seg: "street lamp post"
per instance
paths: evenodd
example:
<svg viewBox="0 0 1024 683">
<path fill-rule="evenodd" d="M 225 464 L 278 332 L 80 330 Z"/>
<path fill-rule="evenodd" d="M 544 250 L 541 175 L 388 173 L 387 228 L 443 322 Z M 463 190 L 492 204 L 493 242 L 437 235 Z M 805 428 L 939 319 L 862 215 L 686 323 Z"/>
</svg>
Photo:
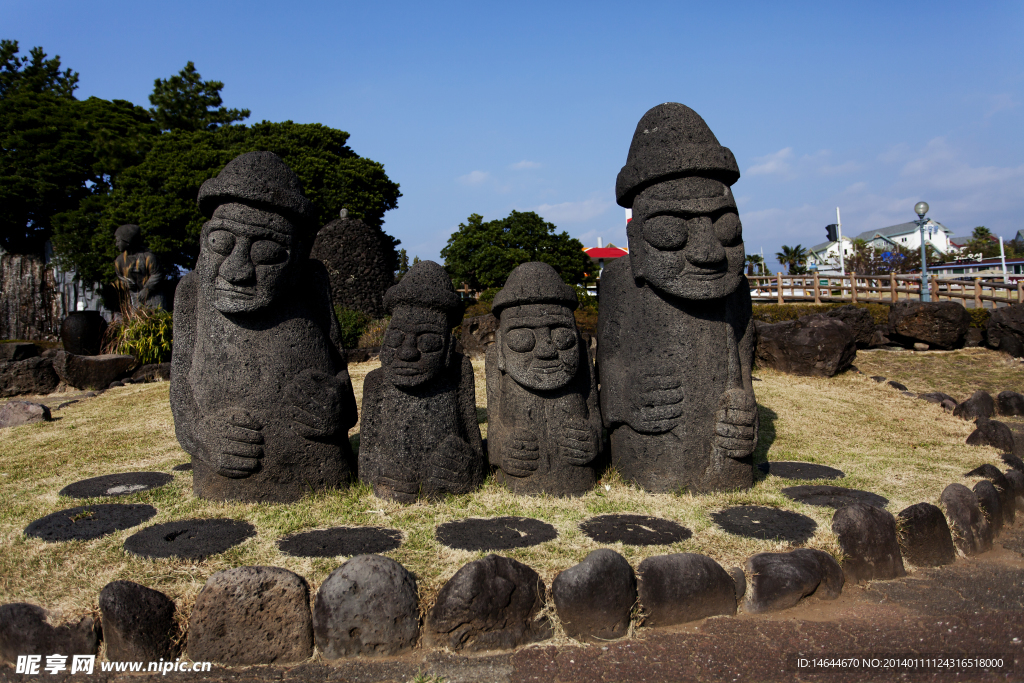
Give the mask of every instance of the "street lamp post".
<svg viewBox="0 0 1024 683">
<path fill-rule="evenodd" d="M 917 222 L 920 230 L 921 248 L 921 289 L 920 300 L 923 302 L 930 302 L 930 290 L 928 282 L 927 269 L 926 244 L 924 234 L 924 226 L 928 221 L 925 217 L 929 209 L 929 205 L 923 201 L 917 203 L 913 209 L 920 219 Z"/>
</svg>

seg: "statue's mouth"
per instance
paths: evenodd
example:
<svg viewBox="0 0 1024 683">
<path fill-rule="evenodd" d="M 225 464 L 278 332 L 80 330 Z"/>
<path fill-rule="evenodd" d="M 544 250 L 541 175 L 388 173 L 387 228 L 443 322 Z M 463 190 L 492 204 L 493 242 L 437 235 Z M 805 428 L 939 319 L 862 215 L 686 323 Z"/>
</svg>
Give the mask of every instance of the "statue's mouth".
<svg viewBox="0 0 1024 683">
<path fill-rule="evenodd" d="M 725 276 L 729 272 L 725 270 L 714 271 L 696 270 L 687 270 L 682 273 L 683 276 L 696 280 L 703 281 L 710 281 L 719 279 Z"/>
<path fill-rule="evenodd" d="M 255 292 L 251 289 L 226 286 L 219 285 L 215 288 L 219 295 L 229 298 L 242 299 L 251 299 L 255 297 Z"/>
<path fill-rule="evenodd" d="M 531 369 L 535 372 L 546 375 L 550 374 L 554 374 L 562 370 L 562 363 L 558 361 L 535 361 L 533 364 Z"/>
<path fill-rule="evenodd" d="M 407 376 L 412 376 L 420 374 L 423 372 L 422 368 L 414 365 L 400 365 L 396 364 L 392 364 L 392 372 L 398 375 Z"/>
</svg>

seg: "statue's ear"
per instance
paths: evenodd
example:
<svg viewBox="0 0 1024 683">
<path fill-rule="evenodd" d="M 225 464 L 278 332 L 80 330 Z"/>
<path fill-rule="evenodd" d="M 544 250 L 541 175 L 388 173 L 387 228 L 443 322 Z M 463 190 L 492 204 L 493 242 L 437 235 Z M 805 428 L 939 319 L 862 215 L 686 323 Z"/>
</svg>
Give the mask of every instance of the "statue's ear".
<svg viewBox="0 0 1024 683">
<path fill-rule="evenodd" d="M 631 220 L 627 226 L 627 236 L 629 248 L 629 260 L 632 274 L 638 285 L 642 285 L 645 277 L 645 257 L 648 246 L 643 236 L 643 217 L 637 216 Z"/>
<path fill-rule="evenodd" d="M 450 329 L 445 336 L 446 338 L 446 348 L 444 364 L 445 368 L 451 367 L 455 351 L 456 340 Z"/>
<path fill-rule="evenodd" d="M 497 348 L 497 365 L 500 372 L 504 373 L 506 368 L 503 343 L 500 327 L 495 334 L 495 344 Z"/>
</svg>

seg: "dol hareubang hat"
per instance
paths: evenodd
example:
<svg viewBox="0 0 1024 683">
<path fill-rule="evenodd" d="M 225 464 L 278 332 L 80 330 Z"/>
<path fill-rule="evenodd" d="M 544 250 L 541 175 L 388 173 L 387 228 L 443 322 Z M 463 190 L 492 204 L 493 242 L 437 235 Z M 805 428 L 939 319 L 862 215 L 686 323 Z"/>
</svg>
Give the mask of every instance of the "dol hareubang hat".
<svg viewBox="0 0 1024 683">
<path fill-rule="evenodd" d="M 492 313 L 499 317 L 503 310 L 510 307 L 531 304 L 548 303 L 557 304 L 575 310 L 579 305 L 575 290 L 564 282 L 552 266 L 542 262 L 527 262 L 516 267 L 509 276 L 502 290 L 495 296 L 492 306 Z"/>
<path fill-rule="evenodd" d="M 459 297 L 456 293 L 448 274 L 440 265 L 432 261 L 426 260 L 413 265 L 397 284 L 389 288 L 383 297 L 383 304 L 389 314 L 393 314 L 395 308 L 402 306 L 411 306 L 432 309 L 443 313 L 447 316 L 450 328 L 456 326 L 461 319 L 463 310 Z"/>
<path fill-rule="evenodd" d="M 735 157 L 729 149 L 721 145 L 704 120 L 692 109 L 680 103 L 664 103 L 649 110 L 641 119 L 633 136 L 627 159 L 616 180 L 616 200 L 621 207 L 630 208 L 637 193 L 649 185 L 673 177 L 708 174 L 731 186 L 739 179 L 740 173 Z"/>
<path fill-rule="evenodd" d="M 304 196 L 300 180 L 278 155 L 268 151 L 259 151 L 241 154 L 228 163 L 217 176 L 204 182 L 198 194 L 198 203 L 200 210 L 207 218 L 211 217 L 218 206 L 228 202 L 238 202 L 284 214 L 305 229 L 313 227 L 315 212 L 312 203 Z"/>
</svg>

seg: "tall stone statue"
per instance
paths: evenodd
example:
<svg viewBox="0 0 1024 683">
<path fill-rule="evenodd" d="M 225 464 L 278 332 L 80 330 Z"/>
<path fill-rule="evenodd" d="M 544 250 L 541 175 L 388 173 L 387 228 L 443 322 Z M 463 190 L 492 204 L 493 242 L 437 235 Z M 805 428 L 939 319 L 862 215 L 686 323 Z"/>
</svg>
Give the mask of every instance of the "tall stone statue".
<svg viewBox="0 0 1024 683">
<path fill-rule="evenodd" d="M 704 492 L 746 488 L 753 484 L 752 454 L 757 439 L 757 410 L 751 380 L 754 333 L 748 284 L 742 272 L 745 258 L 739 217 L 730 186 L 740 178 L 733 154 L 720 144 L 700 115 L 680 103 L 666 103 L 649 110 L 640 121 L 616 184 L 617 202 L 634 213 L 628 227 L 629 253 L 604 270 L 600 290 L 598 369 L 603 420 L 611 432 L 611 459 L 621 474 L 652 492 L 681 491 Z"/>
<path fill-rule="evenodd" d="M 415 264 L 400 281 L 386 292 L 383 305 L 392 316 L 380 353 L 381 367 L 369 373 L 365 379 L 360 428 L 359 479 L 371 485 L 377 497 L 412 503 L 420 496 L 431 498 L 471 492 L 483 483 L 486 466 L 476 414 L 474 374 L 470 360 L 455 350 L 451 330 L 461 320 L 462 307 L 450 279 L 442 267 L 430 260 Z"/>
<path fill-rule="evenodd" d="M 579 496 L 592 489 L 596 481 L 594 461 L 601 451 L 602 427 L 594 371 L 587 346 L 583 344 L 572 312 L 579 306 L 575 291 L 563 282 L 554 269 L 545 263 L 529 262 L 514 268 L 501 292 L 495 297 L 492 312 L 500 320 L 495 342 L 487 351 L 486 364 L 488 411 L 488 451 L 491 464 L 498 467 L 497 478 L 516 493 Z"/>
<path fill-rule="evenodd" d="M 295 174 L 272 152 L 251 152 L 237 157 L 199 189 L 199 208 L 209 219 L 203 226 L 197 268 L 182 279 L 175 297 L 171 403 L 178 442 L 192 455 L 195 494 L 206 499 L 281 502 L 295 501 L 308 491 L 348 485 L 355 465 L 347 434 L 357 421 L 356 405 L 343 351 L 339 347 L 340 331 L 332 310 L 327 275 L 321 263 L 307 258 L 316 230 L 316 215 Z"/>
<path fill-rule="evenodd" d="M 165 276 L 155 255 L 148 251 L 142 241 L 140 228 L 136 224 L 121 225 L 115 232 L 115 243 L 119 253 L 114 264 L 119 286 L 123 287 L 127 294 L 132 307 L 166 308 L 164 288 L 165 284 Z"/>
</svg>

